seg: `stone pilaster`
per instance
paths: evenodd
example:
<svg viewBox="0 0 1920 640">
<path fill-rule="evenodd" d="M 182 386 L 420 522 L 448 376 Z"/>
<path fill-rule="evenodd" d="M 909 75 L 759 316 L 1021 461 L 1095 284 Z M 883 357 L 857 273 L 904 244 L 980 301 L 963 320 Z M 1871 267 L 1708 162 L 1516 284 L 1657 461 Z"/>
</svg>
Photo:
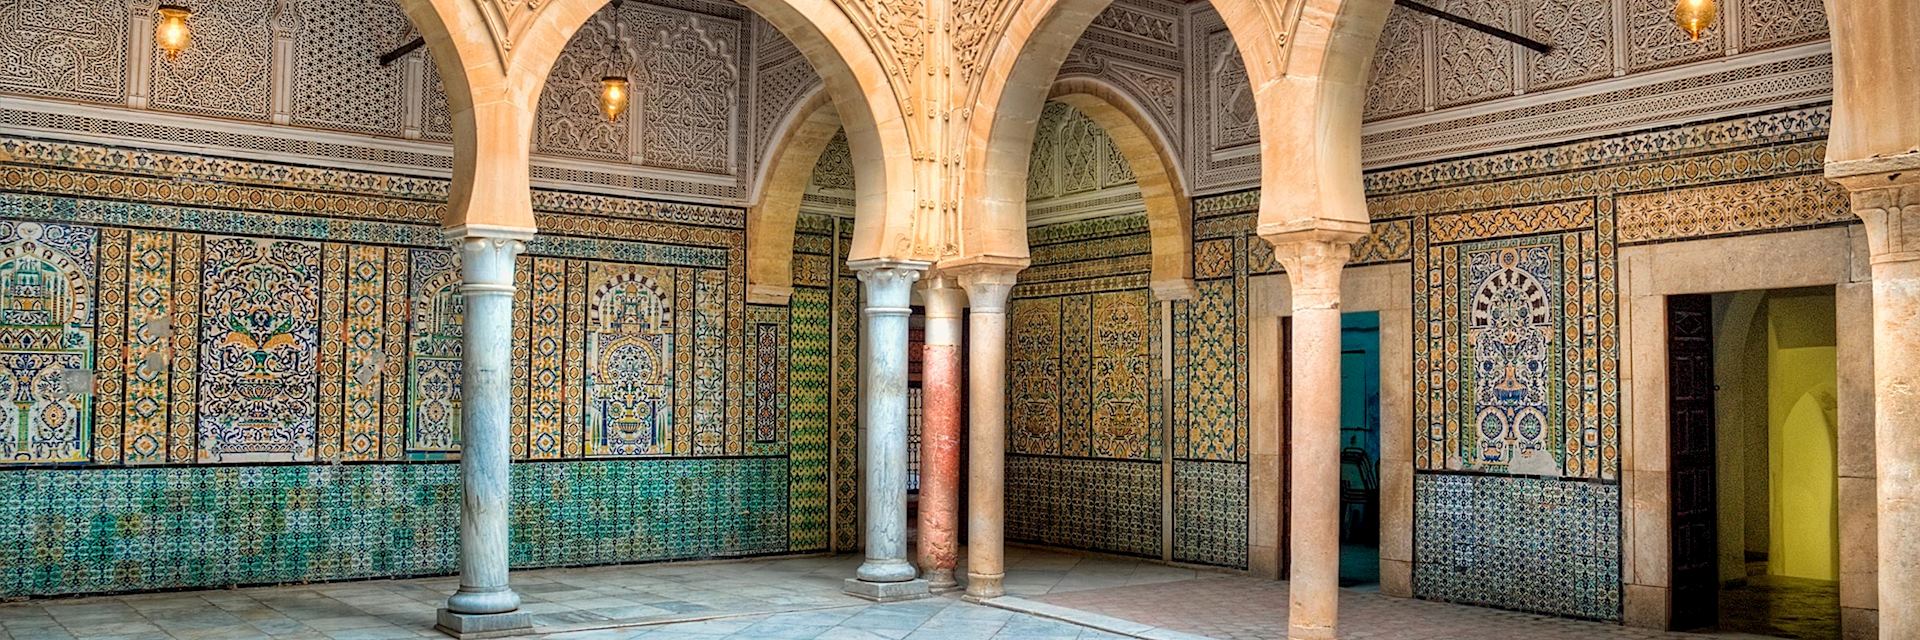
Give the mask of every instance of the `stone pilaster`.
<svg viewBox="0 0 1920 640">
<path fill-rule="evenodd" d="M 1291 378 L 1293 398 L 1289 455 L 1291 461 L 1290 600 L 1288 639 L 1297 640 L 1331 640 L 1336 637 L 1339 560 L 1338 536 L 1340 491 L 1340 277 L 1354 242 L 1364 235 L 1366 225 L 1311 221 L 1315 224 L 1262 233 L 1275 247 L 1275 258 L 1283 265 L 1290 281 L 1293 310 Z"/>
<path fill-rule="evenodd" d="M 1920 536 L 1913 535 L 1920 530 L 1920 153 L 1907 155 L 1828 165 L 1827 174 L 1849 190 L 1855 213 L 1865 222 L 1872 275 L 1875 456 L 1878 516 L 1878 625 L 1881 638 L 1920 637 Z"/>
<path fill-rule="evenodd" d="M 508 585 L 510 427 L 512 311 L 515 263 L 533 230 L 471 225 L 448 230 L 461 259 L 463 312 L 461 473 L 463 484 L 459 565 L 461 585 L 438 615 L 438 628 L 459 638 L 531 629 L 530 614 L 519 610 L 520 598 Z"/>
<path fill-rule="evenodd" d="M 960 350 L 962 346 L 965 294 L 952 277 L 941 276 L 930 279 L 923 293 L 926 314 L 925 348 L 922 360 L 922 422 L 918 519 L 919 559 L 923 576 L 934 591 L 946 591 L 957 587 L 954 574 L 958 544 L 958 514 L 962 387 Z"/>
<path fill-rule="evenodd" d="M 1008 298 L 1019 270 L 1026 265 L 1021 264 L 974 264 L 954 270 L 969 299 L 969 463 L 969 524 L 966 599 L 978 600 L 1004 596 L 1004 535 L 1005 523 L 1004 490 L 1006 434 L 1006 339 L 1008 323 Z"/>
<path fill-rule="evenodd" d="M 862 453 L 866 517 L 865 562 L 857 569 L 857 577 L 845 581 L 848 594 L 885 601 L 929 596 L 927 584 L 907 558 L 906 541 L 907 448 L 908 330 L 912 290 L 928 266 L 924 262 L 872 260 L 850 263 L 864 286 L 863 331 L 869 346 L 862 373 L 863 391 L 863 417 L 867 432 Z"/>
</svg>

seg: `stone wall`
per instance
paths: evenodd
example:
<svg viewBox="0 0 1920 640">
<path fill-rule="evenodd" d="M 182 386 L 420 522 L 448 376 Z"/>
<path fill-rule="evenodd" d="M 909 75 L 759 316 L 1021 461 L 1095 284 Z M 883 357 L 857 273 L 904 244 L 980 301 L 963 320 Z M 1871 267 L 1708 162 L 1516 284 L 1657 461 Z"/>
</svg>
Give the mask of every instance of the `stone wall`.
<svg viewBox="0 0 1920 640">
<path fill-rule="evenodd" d="M 17 409 L 0 439 L 0 510 L 0 596 L 18 596 L 443 573 L 453 570 L 457 532 L 461 299 L 455 261 L 438 228 L 447 185 L 442 181 L 13 138 L 0 139 L 0 371 Z M 523 567 L 802 552 L 853 544 L 851 396 L 853 317 L 842 224 L 809 215 L 800 224 L 796 303 L 791 308 L 748 306 L 744 289 L 744 211 L 541 190 L 533 196 L 542 230 L 517 268 L 512 416 L 514 564 Z"/>
</svg>

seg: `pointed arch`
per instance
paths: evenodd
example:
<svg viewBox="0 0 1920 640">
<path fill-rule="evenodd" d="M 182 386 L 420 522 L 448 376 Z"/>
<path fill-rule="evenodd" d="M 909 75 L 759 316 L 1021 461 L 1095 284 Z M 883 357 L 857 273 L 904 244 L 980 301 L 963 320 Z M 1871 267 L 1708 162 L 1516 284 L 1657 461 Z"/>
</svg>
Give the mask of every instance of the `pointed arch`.
<svg viewBox="0 0 1920 640">
<path fill-rule="evenodd" d="M 805 193 L 821 156 L 842 126 L 839 115 L 823 90 L 817 89 L 808 94 L 782 122 L 762 166 L 755 203 L 748 210 L 747 226 L 748 296 L 750 304 L 786 304 L 792 292 L 792 258 L 795 240 L 794 229 Z"/>
<path fill-rule="evenodd" d="M 1152 287 L 1157 297 L 1163 299 L 1189 299 L 1192 292 L 1191 252 L 1192 244 L 1191 201 L 1184 174 L 1169 137 L 1135 98 L 1108 82 L 1090 77 L 1074 77 L 1055 81 L 1048 98 L 1069 105 L 1086 115 L 1105 131 L 1132 169 L 1146 209 L 1152 246 Z"/>
</svg>

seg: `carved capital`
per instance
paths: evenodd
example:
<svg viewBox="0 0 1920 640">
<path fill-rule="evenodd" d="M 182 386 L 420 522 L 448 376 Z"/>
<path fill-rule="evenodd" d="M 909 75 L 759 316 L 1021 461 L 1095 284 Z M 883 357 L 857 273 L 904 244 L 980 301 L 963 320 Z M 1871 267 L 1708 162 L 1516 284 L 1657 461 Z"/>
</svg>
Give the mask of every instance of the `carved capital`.
<svg viewBox="0 0 1920 640">
<path fill-rule="evenodd" d="M 1309 220 L 1282 226 L 1264 226 L 1260 229 L 1262 237 L 1274 246 L 1274 257 L 1283 267 L 1290 281 L 1295 309 L 1338 308 L 1340 273 L 1352 256 L 1352 248 L 1367 232 L 1367 224 L 1317 220 Z"/>
<path fill-rule="evenodd" d="M 1828 175 L 1848 190 L 1854 212 L 1866 225 L 1871 262 L 1879 264 L 1920 260 L 1920 167 L 1901 167 L 1910 170 L 1844 175 L 1836 175 L 1836 166 L 1830 166 Z"/>
<path fill-rule="evenodd" d="M 1017 274 L 1027 266 L 1027 259 L 976 259 L 967 260 L 956 265 L 943 267 L 943 273 L 952 275 L 958 279 L 960 286 L 966 290 L 972 313 L 1005 313 L 1008 296 L 1017 279 Z"/>
<path fill-rule="evenodd" d="M 849 267 L 855 271 L 858 278 L 863 284 L 866 295 L 863 310 L 867 315 L 906 315 L 910 313 L 913 284 L 921 278 L 929 266 L 927 262 L 884 259 L 849 261 Z"/>
<path fill-rule="evenodd" d="M 525 251 L 527 241 L 532 239 L 536 232 L 532 229 L 483 225 L 463 225 L 445 230 L 445 234 L 457 252 L 463 277 L 461 291 L 465 296 L 488 295 L 513 295 L 515 259 Z"/>
</svg>

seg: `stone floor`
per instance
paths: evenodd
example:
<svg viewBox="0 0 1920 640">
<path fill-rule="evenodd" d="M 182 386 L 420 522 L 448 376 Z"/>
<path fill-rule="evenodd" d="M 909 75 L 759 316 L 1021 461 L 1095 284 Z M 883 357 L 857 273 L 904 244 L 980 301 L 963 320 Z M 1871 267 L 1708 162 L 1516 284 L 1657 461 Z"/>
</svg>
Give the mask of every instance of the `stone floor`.
<svg viewBox="0 0 1920 640">
<path fill-rule="evenodd" d="M 1179 583 L 1122 587 L 1066 593 L 1056 593 L 1028 598 L 1049 610 L 1062 609 L 1120 619 L 1155 629 L 1223 640 L 1266 640 L 1285 637 L 1287 615 L 1287 583 L 1236 576 L 1213 576 Z M 1340 638 L 1354 640 L 1482 640 L 1516 638 L 1552 638 L 1556 640 L 1643 640 L 1698 638 L 1758 638 L 1750 635 L 1673 633 L 1475 607 L 1392 597 L 1343 589 L 1340 602 Z"/>
<path fill-rule="evenodd" d="M 1840 637 L 1838 582 L 1802 579 L 1761 574 L 1749 577 L 1744 585 L 1722 587 L 1720 594 L 1720 628 L 1801 640 L 1833 640 Z"/>
<path fill-rule="evenodd" d="M 776 559 L 715 563 L 576 568 L 515 572 L 514 581 L 535 621 L 537 637 L 555 640 L 781 638 L 1007 640 L 1149 638 L 1160 640 L 1275 638 L 1284 635 L 1286 584 L 1129 559 L 1015 548 L 1009 550 L 1008 596 L 985 606 L 961 602 L 956 595 L 880 606 L 843 595 L 839 589 L 860 559 L 850 556 Z M 442 637 L 432 630 L 434 611 L 457 584 L 449 577 L 43 600 L 0 605 L 0 639 L 43 640 L 139 638 L 189 640 L 250 639 L 335 640 Z M 1595 639 L 1696 637 L 1453 605 L 1398 599 L 1351 591 L 1342 594 L 1342 638 L 1446 639 L 1535 638 Z"/>
</svg>

